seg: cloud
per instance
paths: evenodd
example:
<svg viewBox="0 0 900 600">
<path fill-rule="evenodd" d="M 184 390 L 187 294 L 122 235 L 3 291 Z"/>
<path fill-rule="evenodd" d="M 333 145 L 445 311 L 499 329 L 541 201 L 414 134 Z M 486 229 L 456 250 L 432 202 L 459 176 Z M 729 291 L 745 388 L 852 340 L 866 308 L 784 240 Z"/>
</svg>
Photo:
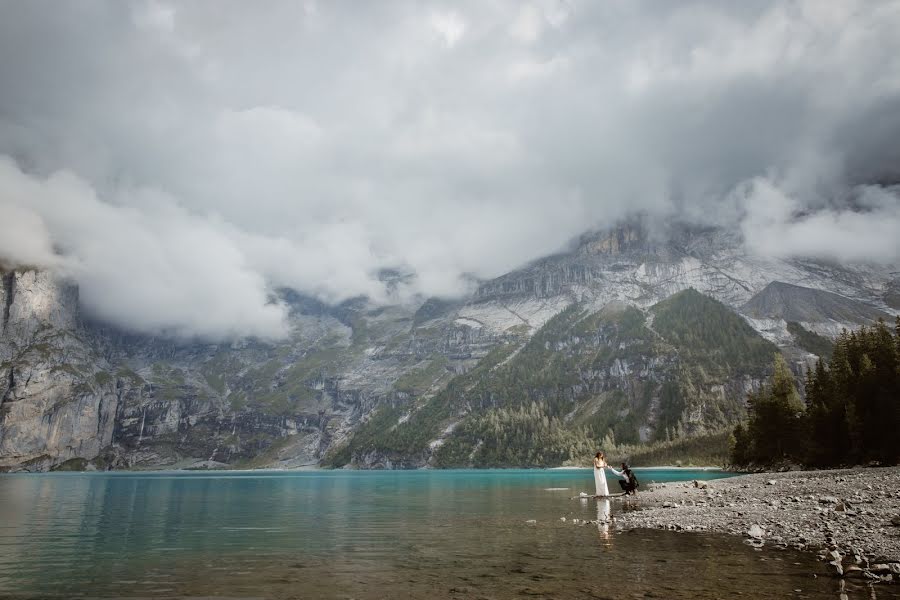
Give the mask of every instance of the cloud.
<svg viewBox="0 0 900 600">
<path fill-rule="evenodd" d="M 8 255 L 15 263 L 30 265 L 52 265 L 81 282 L 81 298 L 87 310 L 128 330 L 168 333 L 180 337 L 220 338 L 252 335 L 264 338 L 277 338 L 285 335 L 285 307 L 270 299 L 264 278 L 249 265 L 241 249 L 209 220 L 192 216 L 168 198 L 148 191 L 136 191 L 135 206 L 124 206 L 101 201 L 91 186 L 72 173 L 59 172 L 41 181 L 23 173 L 9 161 L 0 161 L 0 210 L 20 231 L 10 244 L 16 252 Z M 58 256 L 53 255 L 45 241 L 52 237 L 59 249 Z M 23 238 L 34 243 L 19 243 Z"/>
<path fill-rule="evenodd" d="M 893 262 L 900 253 L 890 241 L 900 177 L 900 2 L 604 2 L 558 1 L 457 3 L 451 11 L 439 3 L 270 3 L 264 12 L 242 2 L 178 3 L 156 0 L 67 4 L 7 3 L 0 10 L 0 155 L 6 156 L 4 189 L 19 189 L 17 198 L 0 197 L 0 259 L 64 267 L 80 281 L 89 310 L 101 318 L 138 329 L 208 336 L 283 335 L 283 308 L 271 301 L 272 290 L 287 286 L 334 303 L 361 294 L 382 300 L 463 293 L 473 278 L 491 278 L 562 247 L 576 235 L 638 213 L 739 227 L 754 253 Z M 378 276 L 387 268 L 409 274 L 399 290 L 388 290 Z M 861 245 L 848 232 L 880 241 Z"/>
<path fill-rule="evenodd" d="M 436 12 L 431 17 L 430 24 L 437 34 L 441 37 L 448 48 L 453 47 L 460 39 L 463 35 L 466 29 L 466 25 L 459 15 L 453 12 L 441 13 Z"/>
<path fill-rule="evenodd" d="M 737 201 L 746 208 L 746 216 L 741 223 L 748 247 L 759 255 L 820 257 L 840 261 L 874 261 L 892 264 L 900 254 L 900 195 L 879 187 L 863 186 L 855 189 L 855 208 L 836 208 L 810 212 L 796 199 L 779 187 L 778 183 L 765 178 L 757 178 L 736 190 Z"/>
<path fill-rule="evenodd" d="M 53 250 L 51 237 L 42 219 L 28 207 L 19 206 L 0 197 L 0 207 L 3 217 L 0 221 L 0 265 L 9 266 L 53 266 L 59 261 Z"/>
</svg>

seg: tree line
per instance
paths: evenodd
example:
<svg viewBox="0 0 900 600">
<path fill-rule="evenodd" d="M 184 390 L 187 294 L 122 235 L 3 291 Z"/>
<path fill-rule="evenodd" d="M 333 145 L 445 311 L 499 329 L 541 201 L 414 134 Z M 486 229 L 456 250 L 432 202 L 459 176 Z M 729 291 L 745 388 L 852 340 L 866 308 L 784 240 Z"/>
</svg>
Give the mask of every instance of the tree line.
<svg viewBox="0 0 900 600">
<path fill-rule="evenodd" d="M 896 464 L 900 459 L 900 358 L 900 317 L 893 330 L 882 321 L 855 331 L 843 331 L 835 343 L 830 361 L 818 360 L 814 368 L 808 370 L 805 379 L 805 403 L 801 398 L 795 384 L 793 375 L 780 354 L 776 354 L 773 376 L 768 384 L 748 396 L 748 421 L 737 425 L 733 432 L 731 462 L 738 467 L 767 467 L 783 464 L 799 464 L 812 467 L 830 467 L 860 464 Z"/>
</svg>

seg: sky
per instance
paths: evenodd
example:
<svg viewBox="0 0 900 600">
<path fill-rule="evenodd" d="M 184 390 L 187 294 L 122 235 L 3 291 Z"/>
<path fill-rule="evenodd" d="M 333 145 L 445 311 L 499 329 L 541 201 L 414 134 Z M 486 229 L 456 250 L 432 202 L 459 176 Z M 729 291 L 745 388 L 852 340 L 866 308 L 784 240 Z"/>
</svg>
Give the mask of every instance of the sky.
<svg viewBox="0 0 900 600">
<path fill-rule="evenodd" d="M 284 336 L 286 307 L 272 294 L 287 287 L 332 303 L 363 294 L 382 303 L 422 296 L 460 297 L 479 279 L 492 278 L 564 247 L 582 232 L 609 227 L 636 214 L 740 229 L 748 253 L 894 264 L 900 251 L 900 1 L 718 2 L 611 0 L 412 2 L 48 1 L 0 0 L 0 263 L 52 268 L 78 282 L 84 309 L 96 317 L 136 331 L 211 338 Z M 389 268 L 408 275 L 399 289 L 388 290 L 379 275 Z"/>
</svg>

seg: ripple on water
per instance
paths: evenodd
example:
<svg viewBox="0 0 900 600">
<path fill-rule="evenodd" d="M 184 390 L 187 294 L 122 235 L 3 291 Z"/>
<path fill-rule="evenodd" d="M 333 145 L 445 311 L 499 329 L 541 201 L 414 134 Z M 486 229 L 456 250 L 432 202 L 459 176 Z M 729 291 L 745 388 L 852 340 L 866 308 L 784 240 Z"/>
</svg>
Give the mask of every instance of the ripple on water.
<svg viewBox="0 0 900 600">
<path fill-rule="evenodd" d="M 205 476 L 110 474 L 11 476 L 0 478 L 0 501 L 5 517 L 0 533 L 0 598 L 155 597 L 380 598 L 393 597 L 450 598 L 488 597 L 619 598 L 625 597 L 706 598 L 838 597 L 836 581 L 810 575 L 822 569 L 809 555 L 748 548 L 738 538 L 658 531 L 617 532 L 614 523 L 581 525 L 583 521 L 613 519 L 625 507 L 620 501 L 570 500 L 571 492 L 591 485 L 590 471 L 431 472 L 395 473 L 244 474 Z M 868 598 L 865 589 L 849 587 L 850 597 Z M 878 597 L 897 597 L 895 588 L 881 588 Z M 671 477 L 692 478 L 682 470 Z"/>
</svg>

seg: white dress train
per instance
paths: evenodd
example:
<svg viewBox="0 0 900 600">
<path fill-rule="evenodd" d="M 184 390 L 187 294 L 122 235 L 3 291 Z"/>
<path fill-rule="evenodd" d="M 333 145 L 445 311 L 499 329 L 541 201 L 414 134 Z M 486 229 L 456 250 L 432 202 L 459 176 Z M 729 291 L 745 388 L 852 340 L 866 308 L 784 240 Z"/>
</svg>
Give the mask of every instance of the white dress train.
<svg viewBox="0 0 900 600">
<path fill-rule="evenodd" d="M 596 492 L 596 496 L 608 496 L 609 494 L 604 468 L 599 468 L 595 466 L 594 469 L 594 476 Z"/>
</svg>

